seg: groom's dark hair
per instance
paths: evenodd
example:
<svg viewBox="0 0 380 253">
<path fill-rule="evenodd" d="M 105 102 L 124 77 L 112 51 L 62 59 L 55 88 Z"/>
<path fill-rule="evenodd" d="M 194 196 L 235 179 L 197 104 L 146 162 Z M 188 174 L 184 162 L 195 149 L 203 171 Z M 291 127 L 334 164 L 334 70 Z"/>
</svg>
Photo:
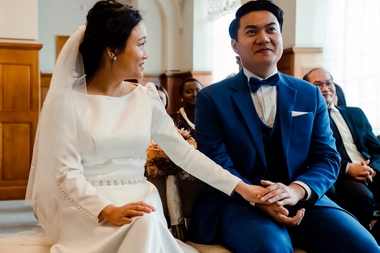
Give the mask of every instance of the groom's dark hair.
<svg viewBox="0 0 380 253">
<path fill-rule="evenodd" d="M 240 27 L 240 18 L 247 14 L 254 11 L 260 11 L 262 10 L 271 12 L 277 19 L 279 23 L 281 32 L 282 32 L 283 18 L 284 11 L 273 1 L 271 0 L 256 0 L 254 1 L 250 1 L 242 5 L 237 11 L 235 15 L 235 19 L 233 20 L 232 21 L 229 27 L 229 32 L 231 39 L 235 39 L 237 42 L 237 32 Z"/>
</svg>

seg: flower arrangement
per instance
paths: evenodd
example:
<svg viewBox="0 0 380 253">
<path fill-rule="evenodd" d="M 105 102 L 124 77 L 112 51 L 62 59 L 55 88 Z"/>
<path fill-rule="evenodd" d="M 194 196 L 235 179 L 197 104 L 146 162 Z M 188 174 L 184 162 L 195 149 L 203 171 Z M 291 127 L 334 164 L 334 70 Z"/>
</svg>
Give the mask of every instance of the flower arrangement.
<svg viewBox="0 0 380 253">
<path fill-rule="evenodd" d="M 147 160 L 145 166 L 146 175 L 154 177 L 160 175 L 166 176 L 170 175 L 174 175 L 178 176 L 178 178 L 182 180 L 186 179 L 193 180 L 194 178 L 190 174 L 183 170 L 174 163 L 158 145 L 152 140 L 146 152 L 147 156 Z M 176 128 L 180 134 L 188 143 L 197 148 L 197 144 L 194 138 L 190 136 L 190 132 L 184 129 L 180 129 Z"/>
</svg>

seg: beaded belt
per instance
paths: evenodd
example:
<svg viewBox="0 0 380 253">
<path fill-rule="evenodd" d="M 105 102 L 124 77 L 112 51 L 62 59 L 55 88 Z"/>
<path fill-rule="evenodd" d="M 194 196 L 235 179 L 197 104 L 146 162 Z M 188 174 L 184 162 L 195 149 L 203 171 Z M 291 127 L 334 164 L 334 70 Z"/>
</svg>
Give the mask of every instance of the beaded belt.
<svg viewBox="0 0 380 253">
<path fill-rule="evenodd" d="M 141 184 L 146 182 L 147 178 L 145 177 L 141 177 L 141 178 L 129 180 L 89 180 L 90 183 L 94 186 L 115 186 L 128 185 Z"/>
</svg>

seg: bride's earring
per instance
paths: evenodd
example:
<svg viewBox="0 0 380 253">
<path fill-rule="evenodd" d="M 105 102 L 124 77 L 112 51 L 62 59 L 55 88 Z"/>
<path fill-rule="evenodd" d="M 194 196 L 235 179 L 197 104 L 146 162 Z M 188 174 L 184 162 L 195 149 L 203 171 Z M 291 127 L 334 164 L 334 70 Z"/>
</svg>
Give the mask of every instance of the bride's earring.
<svg viewBox="0 0 380 253">
<path fill-rule="evenodd" d="M 112 60 L 115 61 L 117 59 L 116 55 L 115 55 Z"/>
</svg>

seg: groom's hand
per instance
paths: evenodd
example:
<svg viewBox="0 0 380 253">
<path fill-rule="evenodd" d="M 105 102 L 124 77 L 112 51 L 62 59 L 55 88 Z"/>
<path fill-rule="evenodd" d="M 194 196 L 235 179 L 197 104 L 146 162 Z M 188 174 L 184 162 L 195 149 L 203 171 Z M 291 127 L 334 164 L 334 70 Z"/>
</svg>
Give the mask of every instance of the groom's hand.
<svg viewBox="0 0 380 253">
<path fill-rule="evenodd" d="M 297 204 L 299 200 L 304 199 L 306 195 L 305 189 L 299 184 L 293 183 L 288 186 L 281 183 L 276 183 L 269 181 L 265 180 L 261 180 L 261 184 L 265 187 L 265 192 L 260 200 L 269 204 L 276 203 L 281 206 L 289 205 L 293 206 Z"/>
<path fill-rule="evenodd" d="M 293 217 L 288 217 L 289 213 L 289 211 L 284 207 L 275 203 L 271 204 L 267 204 L 257 203 L 255 207 L 260 209 L 266 213 L 277 222 L 282 225 L 285 226 L 289 227 L 294 226 L 298 226 L 301 222 L 303 218 L 305 213 L 305 209 L 303 208 L 297 211 L 296 215 Z"/>
</svg>

